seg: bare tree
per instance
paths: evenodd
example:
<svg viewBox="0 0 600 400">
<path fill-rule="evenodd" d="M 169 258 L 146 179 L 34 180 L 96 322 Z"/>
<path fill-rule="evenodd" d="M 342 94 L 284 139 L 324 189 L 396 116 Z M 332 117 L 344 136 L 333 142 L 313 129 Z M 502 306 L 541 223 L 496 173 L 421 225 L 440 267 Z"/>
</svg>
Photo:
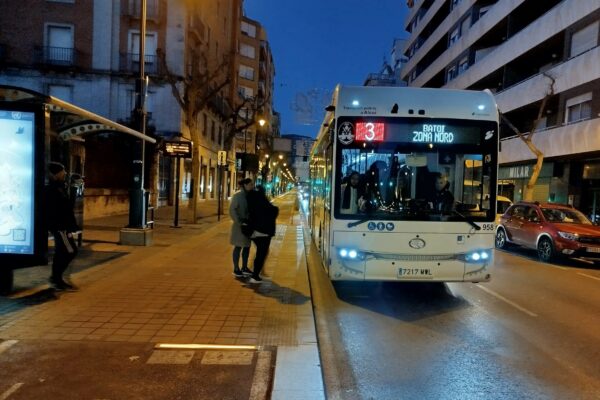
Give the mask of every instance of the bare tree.
<svg viewBox="0 0 600 400">
<path fill-rule="evenodd" d="M 531 175 L 525 189 L 524 198 L 525 201 L 533 201 L 533 194 L 535 185 L 540 174 L 544 158 L 544 154 L 533 142 L 533 138 L 541 121 L 544 117 L 547 104 L 550 98 L 555 95 L 555 84 L 556 78 L 545 72 L 543 74 L 549 81 L 548 88 L 540 105 L 537 116 L 529 132 L 523 133 L 502 113 L 500 113 L 501 120 L 526 144 L 529 149 L 536 157 L 536 161 Z"/>
<path fill-rule="evenodd" d="M 173 96 L 179 105 L 184 115 L 184 121 L 189 130 L 193 146 L 192 162 L 193 192 L 192 200 L 189 205 L 192 212 L 193 223 L 196 223 L 198 214 L 198 183 L 200 175 L 200 154 L 201 140 L 199 128 L 199 114 L 207 107 L 209 103 L 217 98 L 222 90 L 230 83 L 230 68 L 231 56 L 224 56 L 222 60 L 213 60 L 207 58 L 207 51 L 205 47 L 198 47 L 191 57 L 191 61 L 184 76 L 177 76 L 170 71 L 166 61 L 165 53 L 161 49 L 157 49 L 157 53 L 166 81 L 170 84 Z"/>
<path fill-rule="evenodd" d="M 228 120 L 228 124 L 229 128 L 224 139 L 224 145 L 227 149 L 232 145 L 234 139 L 238 133 L 242 133 L 257 123 L 256 116 L 261 112 L 263 112 L 269 100 L 268 97 L 260 96 L 262 97 L 245 97 L 242 102 L 234 107 Z"/>
</svg>

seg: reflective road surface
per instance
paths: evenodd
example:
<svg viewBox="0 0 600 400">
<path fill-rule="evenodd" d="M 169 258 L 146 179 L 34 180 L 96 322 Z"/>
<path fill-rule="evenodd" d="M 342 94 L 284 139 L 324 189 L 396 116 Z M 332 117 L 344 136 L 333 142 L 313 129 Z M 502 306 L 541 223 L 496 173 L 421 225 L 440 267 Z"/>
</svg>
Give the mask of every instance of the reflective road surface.
<svg viewBox="0 0 600 400">
<path fill-rule="evenodd" d="M 496 251 L 496 261 L 491 282 L 479 284 L 382 283 L 353 283 L 331 284 L 317 258 L 314 246 L 309 246 L 309 267 L 325 383 L 329 399 L 600 399 L 600 267 L 575 262 L 548 264 L 540 263 L 527 251 Z"/>
</svg>

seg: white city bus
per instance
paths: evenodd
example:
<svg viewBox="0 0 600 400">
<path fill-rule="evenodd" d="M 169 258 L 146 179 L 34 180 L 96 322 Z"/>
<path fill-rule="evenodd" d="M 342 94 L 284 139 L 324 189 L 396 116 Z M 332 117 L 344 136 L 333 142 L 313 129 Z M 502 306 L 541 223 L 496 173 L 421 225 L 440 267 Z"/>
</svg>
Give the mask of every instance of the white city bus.
<svg viewBox="0 0 600 400">
<path fill-rule="evenodd" d="M 321 255 L 324 267 L 332 280 L 426 281 L 489 281 L 493 259 L 499 131 L 497 107 L 491 92 L 397 87 L 355 87 L 337 86 L 310 157 L 311 179 L 308 219 L 312 237 Z"/>
</svg>

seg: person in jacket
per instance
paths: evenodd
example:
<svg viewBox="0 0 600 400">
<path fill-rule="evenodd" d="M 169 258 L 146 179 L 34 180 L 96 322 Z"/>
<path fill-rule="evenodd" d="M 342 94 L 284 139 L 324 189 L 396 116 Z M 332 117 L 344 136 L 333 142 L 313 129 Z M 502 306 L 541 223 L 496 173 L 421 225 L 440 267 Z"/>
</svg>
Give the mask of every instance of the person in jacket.
<svg viewBox="0 0 600 400">
<path fill-rule="evenodd" d="M 266 260 L 269 250 L 271 239 L 275 234 L 276 228 L 276 220 L 278 215 L 279 209 L 270 203 L 262 186 L 258 186 L 257 190 L 247 193 L 248 208 L 249 216 L 249 224 L 253 231 L 250 237 L 256 246 L 256 252 L 253 265 L 253 273 L 249 283 L 260 283 L 262 280 L 260 273 Z"/>
<path fill-rule="evenodd" d="M 359 185 L 360 183 L 360 174 L 357 172 L 352 172 L 349 176 L 346 182 L 341 185 L 341 190 L 342 198 L 340 210 L 340 214 L 356 214 L 360 211 L 365 211 L 365 201 L 364 194 Z"/>
<path fill-rule="evenodd" d="M 453 208 L 454 204 L 454 198 L 449 188 L 450 185 L 446 176 L 441 174 L 435 174 L 435 191 L 432 203 L 434 211 L 443 214 L 447 214 L 451 212 Z"/>
<path fill-rule="evenodd" d="M 73 285 L 65 281 L 63 275 L 71 261 L 76 257 L 78 251 L 73 234 L 80 229 L 77 225 L 72 204 L 69 198 L 65 184 L 66 172 L 62 164 L 55 162 L 48 163 L 48 172 L 49 182 L 46 187 L 45 196 L 47 229 L 51 232 L 55 244 L 51 275 L 49 279 L 50 285 L 57 290 L 66 290 L 73 291 L 78 289 Z"/>
<path fill-rule="evenodd" d="M 254 182 L 249 178 L 245 178 L 239 182 L 240 190 L 234 194 L 231 200 L 229 210 L 229 214 L 233 222 L 230 234 L 230 244 L 234 246 L 232 255 L 233 263 L 233 274 L 236 278 L 240 278 L 244 276 L 250 276 L 253 272 L 247 267 L 248 263 L 251 242 L 249 237 L 244 234 L 242 230 L 242 225 L 247 223 L 249 217 L 248 212 L 247 198 L 247 193 L 254 190 Z M 239 268 L 240 253 L 242 257 L 242 269 Z"/>
</svg>

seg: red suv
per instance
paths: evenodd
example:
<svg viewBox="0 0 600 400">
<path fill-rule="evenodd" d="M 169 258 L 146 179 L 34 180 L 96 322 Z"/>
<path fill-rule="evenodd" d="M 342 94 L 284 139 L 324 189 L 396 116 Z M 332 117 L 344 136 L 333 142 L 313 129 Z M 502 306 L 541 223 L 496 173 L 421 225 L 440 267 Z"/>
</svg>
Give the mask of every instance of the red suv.
<svg viewBox="0 0 600 400">
<path fill-rule="evenodd" d="M 497 248 L 505 248 L 510 243 L 537 250 L 538 257 L 542 261 L 547 262 L 558 256 L 567 256 L 596 262 L 600 262 L 600 227 L 593 224 L 580 212 L 571 206 L 558 204 L 532 202 L 520 202 L 511 206 L 501 217 L 497 227 L 495 243 Z"/>
</svg>

